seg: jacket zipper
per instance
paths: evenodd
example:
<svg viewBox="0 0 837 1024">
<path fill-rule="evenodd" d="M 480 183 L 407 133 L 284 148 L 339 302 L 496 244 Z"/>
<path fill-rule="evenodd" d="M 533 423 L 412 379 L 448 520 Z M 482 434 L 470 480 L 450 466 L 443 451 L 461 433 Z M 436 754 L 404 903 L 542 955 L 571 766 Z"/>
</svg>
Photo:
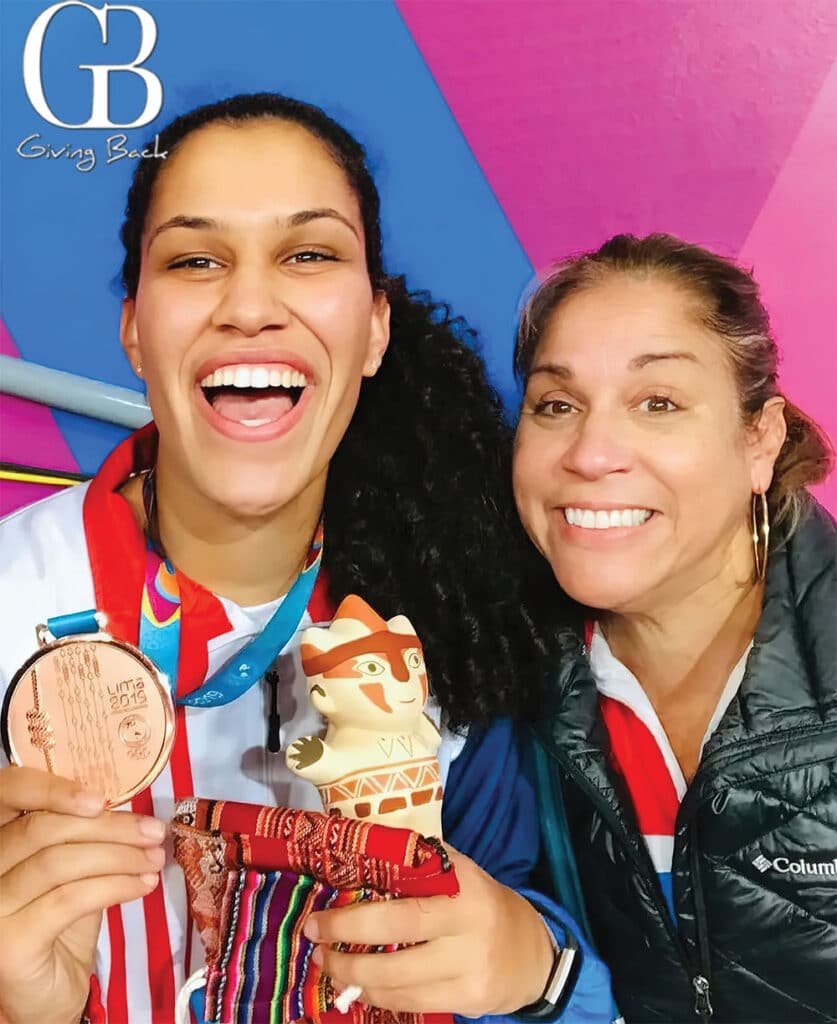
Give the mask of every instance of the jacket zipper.
<svg viewBox="0 0 837 1024">
<path fill-rule="evenodd" d="M 701 973 L 695 975 L 692 980 L 695 996 L 695 1012 L 702 1020 L 709 1021 L 713 1015 L 713 1009 L 710 998 L 710 954 L 706 923 L 705 904 L 699 863 L 695 830 L 693 825 L 689 825 L 690 871 L 693 885 L 695 904 L 695 923 L 697 934 Z"/>
<path fill-rule="evenodd" d="M 648 872 L 646 865 L 638 855 L 630 841 L 630 837 L 623 824 L 609 806 L 599 799 L 598 791 L 571 762 L 566 762 L 550 750 L 550 754 L 587 794 L 593 803 L 609 822 L 615 834 L 620 836 L 631 860 L 644 882 L 658 909 L 659 913 L 693 989 L 695 1013 L 705 1021 L 711 1020 L 713 1011 L 709 995 L 709 980 L 703 973 L 703 965 L 694 965 L 691 961 L 673 922 L 669 908 L 661 900 L 658 893 L 657 879 Z M 694 872 L 691 864 L 690 873 Z"/>
</svg>

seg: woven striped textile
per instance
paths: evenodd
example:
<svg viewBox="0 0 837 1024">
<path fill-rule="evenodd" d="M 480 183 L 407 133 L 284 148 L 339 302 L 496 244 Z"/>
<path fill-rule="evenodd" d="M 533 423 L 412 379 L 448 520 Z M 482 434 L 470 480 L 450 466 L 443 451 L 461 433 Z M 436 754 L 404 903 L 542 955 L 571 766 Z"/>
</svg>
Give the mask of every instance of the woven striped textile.
<svg viewBox="0 0 837 1024">
<path fill-rule="evenodd" d="M 178 803 L 173 824 L 175 856 L 185 873 L 191 911 L 204 944 L 207 964 L 206 1020 L 226 1024 L 285 1024 L 308 1021 L 321 1024 L 450 1024 L 450 1016 L 395 1013 L 354 1003 L 346 1016 L 334 1009 L 335 992 L 329 978 L 310 960 L 315 946 L 302 933 L 303 922 L 310 912 L 367 901 L 426 895 L 457 895 L 458 883 L 441 845 L 413 832 L 316 812 L 216 801 L 189 799 Z M 347 951 L 384 953 L 391 948 L 351 946 Z"/>
</svg>

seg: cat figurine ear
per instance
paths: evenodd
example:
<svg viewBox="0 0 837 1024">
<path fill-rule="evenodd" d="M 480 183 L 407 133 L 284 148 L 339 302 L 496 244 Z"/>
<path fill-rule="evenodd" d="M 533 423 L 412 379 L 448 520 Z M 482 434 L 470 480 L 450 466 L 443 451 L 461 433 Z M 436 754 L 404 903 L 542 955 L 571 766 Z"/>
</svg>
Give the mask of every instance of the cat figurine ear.
<svg viewBox="0 0 837 1024">
<path fill-rule="evenodd" d="M 361 598 L 352 594 L 341 603 L 329 628 L 309 628 L 302 633 L 302 666 L 307 677 L 310 702 L 328 722 L 325 737 L 305 736 L 290 745 L 285 756 L 290 770 L 318 786 L 325 810 L 351 817 L 414 830 L 426 836 L 441 838 L 442 789 L 437 754 L 440 742 L 439 731 L 424 711 L 429 692 L 422 646 L 409 620 L 401 614 L 385 621 Z"/>
</svg>

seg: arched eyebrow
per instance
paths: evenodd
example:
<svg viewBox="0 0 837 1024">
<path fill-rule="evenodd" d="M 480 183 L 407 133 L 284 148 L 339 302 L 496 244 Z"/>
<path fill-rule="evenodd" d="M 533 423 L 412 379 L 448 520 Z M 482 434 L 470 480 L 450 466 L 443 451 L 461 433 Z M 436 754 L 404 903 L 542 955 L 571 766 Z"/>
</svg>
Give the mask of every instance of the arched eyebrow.
<svg viewBox="0 0 837 1024">
<path fill-rule="evenodd" d="M 147 241 L 149 246 L 161 233 L 174 228 L 185 228 L 195 230 L 222 230 L 225 226 L 224 222 L 211 218 L 186 215 L 175 215 L 156 227 Z M 333 208 L 313 208 L 298 211 L 285 219 L 284 224 L 288 229 L 303 226 L 315 220 L 327 218 L 334 219 L 348 227 L 356 237 L 360 239 L 359 232 L 349 219 Z"/>
<path fill-rule="evenodd" d="M 664 352 L 655 352 L 642 354 L 631 359 L 628 364 L 628 370 L 638 370 L 653 363 L 664 360 L 685 360 L 697 364 L 700 362 L 698 358 L 694 353 L 687 351 L 666 351 Z"/>
<path fill-rule="evenodd" d="M 640 370 L 653 363 L 665 360 L 684 360 L 697 364 L 701 362 L 694 353 L 687 351 L 666 351 L 645 353 L 634 357 L 628 362 L 628 369 L 632 371 Z M 527 377 L 527 381 L 538 375 L 554 376 L 563 380 L 572 380 L 576 374 L 568 365 L 550 363 L 541 363 L 532 368 Z"/>
<path fill-rule="evenodd" d="M 538 375 L 554 376 L 567 380 L 574 378 L 574 373 L 568 366 L 549 362 L 538 364 L 530 370 L 527 376 L 527 381 Z"/>
<path fill-rule="evenodd" d="M 290 228 L 302 226 L 315 220 L 325 218 L 335 219 L 344 224 L 359 238 L 357 228 L 351 222 L 351 221 L 338 211 L 332 208 L 315 208 L 299 211 L 287 218 L 286 225 Z"/>
</svg>

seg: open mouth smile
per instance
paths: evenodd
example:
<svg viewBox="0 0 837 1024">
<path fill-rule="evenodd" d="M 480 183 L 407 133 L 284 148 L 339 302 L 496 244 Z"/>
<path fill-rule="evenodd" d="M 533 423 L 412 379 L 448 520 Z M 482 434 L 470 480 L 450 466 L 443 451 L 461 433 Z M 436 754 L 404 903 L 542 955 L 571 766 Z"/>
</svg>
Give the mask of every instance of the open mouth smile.
<svg viewBox="0 0 837 1024">
<path fill-rule="evenodd" d="M 232 362 L 209 369 L 197 382 L 200 409 L 213 426 L 222 433 L 236 440 L 268 440 L 285 433 L 299 420 L 306 398 L 312 390 L 310 374 L 287 362 Z"/>
</svg>

